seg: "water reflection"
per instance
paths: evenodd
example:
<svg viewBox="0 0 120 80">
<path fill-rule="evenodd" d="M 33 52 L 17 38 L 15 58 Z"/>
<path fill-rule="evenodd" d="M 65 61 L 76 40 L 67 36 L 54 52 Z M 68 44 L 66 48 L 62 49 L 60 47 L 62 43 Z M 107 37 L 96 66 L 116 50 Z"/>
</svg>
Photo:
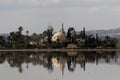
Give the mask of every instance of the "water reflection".
<svg viewBox="0 0 120 80">
<path fill-rule="evenodd" d="M 74 72 L 76 68 L 76 65 L 80 65 L 80 66 L 85 72 L 86 64 L 89 63 L 93 63 L 97 65 L 103 63 L 110 63 L 114 61 L 115 63 L 119 58 L 119 52 L 1 52 L 0 55 L 0 64 L 2 64 L 6 62 L 7 61 L 10 67 L 15 68 L 17 68 L 20 73 L 22 73 L 24 70 L 22 66 L 24 64 L 26 64 L 26 68 L 29 68 L 29 65 L 28 64 L 30 63 L 35 66 L 38 65 L 42 66 L 48 70 L 48 71 L 52 72 L 54 69 L 54 67 L 56 67 L 60 69 L 61 70 L 61 74 L 64 75 L 64 70 L 66 66 L 67 68 L 70 72 Z"/>
</svg>

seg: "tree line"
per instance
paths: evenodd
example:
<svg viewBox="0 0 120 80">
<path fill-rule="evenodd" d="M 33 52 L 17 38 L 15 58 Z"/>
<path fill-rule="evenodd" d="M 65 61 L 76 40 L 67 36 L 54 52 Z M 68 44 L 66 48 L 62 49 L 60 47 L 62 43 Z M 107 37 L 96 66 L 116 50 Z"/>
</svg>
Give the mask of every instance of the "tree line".
<svg viewBox="0 0 120 80">
<path fill-rule="evenodd" d="M 34 33 L 31 35 L 29 35 L 29 31 L 27 30 L 26 29 L 26 34 L 22 34 L 23 30 L 24 30 L 22 26 L 20 26 L 17 31 L 14 31 L 10 32 L 8 37 L 6 39 L 4 36 L 0 36 L 0 48 L 3 49 L 23 49 L 27 48 L 25 49 L 41 48 L 68 48 L 66 47 L 70 44 L 73 44 L 77 46 L 76 48 L 114 48 L 116 47 L 117 39 L 115 38 L 111 38 L 110 36 L 106 35 L 107 36 L 103 39 L 102 40 L 96 32 L 96 35 L 87 35 L 84 27 L 83 30 L 79 31 L 79 33 L 77 33 L 74 27 L 69 27 L 66 33 L 65 32 L 66 36 L 66 40 L 61 42 L 59 41 L 53 42 L 51 39 L 54 34 L 54 28 L 51 26 L 49 26 L 46 30 L 39 34 Z"/>
</svg>

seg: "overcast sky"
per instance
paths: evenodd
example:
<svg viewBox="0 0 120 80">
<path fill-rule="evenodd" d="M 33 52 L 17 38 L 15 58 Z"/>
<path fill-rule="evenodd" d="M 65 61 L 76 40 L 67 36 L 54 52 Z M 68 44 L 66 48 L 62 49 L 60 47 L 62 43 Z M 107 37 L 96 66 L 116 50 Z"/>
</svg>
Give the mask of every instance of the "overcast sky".
<svg viewBox="0 0 120 80">
<path fill-rule="evenodd" d="M 32 33 L 34 32 L 36 33 L 40 33 L 44 30 L 47 29 L 48 25 L 52 25 L 55 29 L 55 31 L 58 31 L 61 27 L 61 23 L 63 22 L 65 26 L 65 29 L 66 31 L 69 26 L 75 27 L 76 30 L 80 30 L 84 27 L 88 30 L 92 30 L 92 29 L 96 30 L 100 29 L 104 29 L 119 28 L 120 26 L 120 0 L 0 0 L 0 33 L 8 33 L 11 31 L 15 31 L 19 26 L 23 26 L 24 30 L 29 30 L 31 34 Z"/>
</svg>

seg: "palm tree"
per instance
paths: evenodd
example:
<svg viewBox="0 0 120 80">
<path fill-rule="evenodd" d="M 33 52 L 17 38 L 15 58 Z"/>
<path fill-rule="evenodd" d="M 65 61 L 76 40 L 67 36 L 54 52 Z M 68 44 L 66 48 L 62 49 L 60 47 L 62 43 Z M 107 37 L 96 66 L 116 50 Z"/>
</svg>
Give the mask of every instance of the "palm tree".
<svg viewBox="0 0 120 80">
<path fill-rule="evenodd" d="M 18 29 L 18 30 L 20 33 L 21 34 L 23 30 L 23 27 L 21 25 Z"/>
<path fill-rule="evenodd" d="M 28 37 L 29 32 L 27 29 L 26 34 Z"/>
</svg>

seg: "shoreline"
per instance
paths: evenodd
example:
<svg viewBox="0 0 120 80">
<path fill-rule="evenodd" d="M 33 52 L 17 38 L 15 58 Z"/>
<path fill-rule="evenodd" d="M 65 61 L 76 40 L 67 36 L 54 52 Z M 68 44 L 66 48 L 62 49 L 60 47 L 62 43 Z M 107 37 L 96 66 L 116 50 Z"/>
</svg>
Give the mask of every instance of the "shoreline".
<svg viewBox="0 0 120 80">
<path fill-rule="evenodd" d="M 73 52 L 77 51 L 75 52 L 80 51 L 120 51 L 120 47 L 119 49 L 0 49 L 0 52 L 10 52 L 14 51 L 12 52 L 16 51 L 14 52 L 21 51 L 21 52 L 24 51 L 22 52 L 27 51 L 25 52 L 32 51 L 38 51 L 43 52 L 41 51 L 45 52 L 49 52 L 52 51 L 50 52 L 54 51 L 52 52 L 56 51 L 65 52 L 70 52 L 68 51 L 72 52 L 75 51 Z"/>
</svg>

